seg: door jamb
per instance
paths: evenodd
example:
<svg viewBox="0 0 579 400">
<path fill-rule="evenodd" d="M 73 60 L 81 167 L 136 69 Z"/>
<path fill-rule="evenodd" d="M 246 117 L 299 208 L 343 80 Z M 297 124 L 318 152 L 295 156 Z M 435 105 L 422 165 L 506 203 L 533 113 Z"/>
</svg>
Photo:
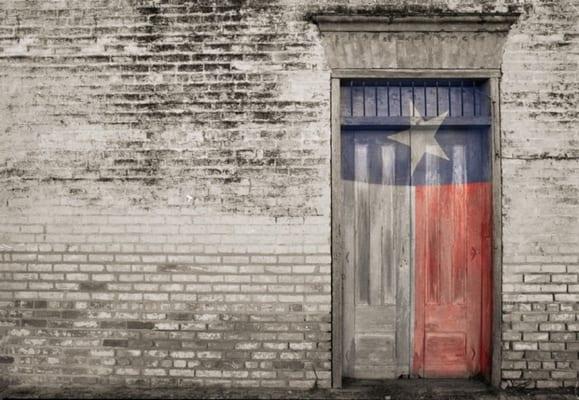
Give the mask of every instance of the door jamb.
<svg viewBox="0 0 579 400">
<path fill-rule="evenodd" d="M 331 151 L 331 260 L 332 282 L 332 310 L 331 314 L 332 350 L 331 366 L 332 370 L 332 387 L 337 388 L 342 388 L 343 364 L 343 281 L 343 270 L 344 258 L 342 242 L 343 244 L 342 201 L 341 162 L 341 149 L 340 84 L 340 80 L 336 78 L 331 78 L 331 137 L 330 141 Z"/>
<path fill-rule="evenodd" d="M 502 299 L 501 294 L 502 276 L 502 184 L 500 125 L 500 79 L 501 73 L 499 69 L 463 70 L 442 69 L 361 69 L 347 70 L 333 69 L 331 77 L 331 136 L 330 140 L 331 152 L 331 246 L 332 268 L 332 318 L 331 323 L 332 357 L 331 361 L 332 377 L 332 387 L 341 389 L 343 374 L 343 292 L 344 266 L 343 239 L 341 163 L 340 79 L 373 78 L 377 79 L 398 78 L 452 78 L 487 79 L 492 104 L 491 147 L 492 160 L 491 165 L 493 231 L 492 246 L 493 251 L 492 274 L 492 283 L 491 384 L 496 387 L 500 386 L 501 374 L 501 341 L 502 323 L 501 319 Z"/>
</svg>

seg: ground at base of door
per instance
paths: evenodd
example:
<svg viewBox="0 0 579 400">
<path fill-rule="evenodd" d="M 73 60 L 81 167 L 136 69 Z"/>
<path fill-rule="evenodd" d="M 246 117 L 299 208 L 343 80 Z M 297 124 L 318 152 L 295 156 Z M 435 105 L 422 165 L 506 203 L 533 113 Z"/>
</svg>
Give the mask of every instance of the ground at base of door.
<svg viewBox="0 0 579 400">
<path fill-rule="evenodd" d="M 303 390 L 242 388 L 196 387 L 180 387 L 146 388 L 99 386 L 65 387 L 15 386 L 0 390 L 0 400 L 17 399 L 70 399 L 74 398 L 89 399 L 283 399 L 308 399 L 357 400 L 361 399 L 400 400 L 579 400 L 579 395 L 572 389 L 521 391 L 498 391 L 480 382 L 464 380 L 393 380 L 384 382 L 363 382 L 347 383 L 343 389 L 327 389 Z"/>
</svg>

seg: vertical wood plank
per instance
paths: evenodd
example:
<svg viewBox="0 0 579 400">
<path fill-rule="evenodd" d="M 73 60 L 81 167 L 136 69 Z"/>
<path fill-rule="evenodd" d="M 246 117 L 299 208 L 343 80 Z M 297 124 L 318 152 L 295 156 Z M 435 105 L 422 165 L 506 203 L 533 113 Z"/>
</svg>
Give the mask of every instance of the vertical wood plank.
<svg viewBox="0 0 579 400">
<path fill-rule="evenodd" d="M 389 98 L 389 108 L 390 116 L 401 116 L 402 105 L 401 100 L 401 96 L 402 90 L 399 86 L 391 85 L 388 90 L 390 95 Z"/>
<path fill-rule="evenodd" d="M 341 117 L 348 117 L 352 116 L 351 89 L 349 86 L 340 86 L 340 111 Z"/>
<path fill-rule="evenodd" d="M 425 116 L 427 111 L 428 111 L 428 107 L 426 105 L 425 89 L 423 85 L 419 84 L 421 85 L 415 85 L 414 88 L 414 106 L 419 114 L 419 115 L 423 116 Z"/>
<path fill-rule="evenodd" d="M 468 85 L 463 88 L 463 96 L 464 106 L 463 104 L 464 112 L 464 116 L 468 116 L 469 117 L 474 116 L 474 110 L 475 106 L 474 93 L 475 88 L 472 86 Z"/>
<path fill-rule="evenodd" d="M 364 97 L 365 103 L 365 116 L 372 117 L 376 116 L 376 111 L 377 105 L 376 101 L 377 93 L 375 86 L 367 86 L 363 88 L 365 93 Z"/>
<path fill-rule="evenodd" d="M 414 271 L 414 282 L 413 295 L 414 307 L 412 351 L 412 372 L 420 377 L 424 375 L 424 350 L 425 328 L 425 305 L 427 301 L 427 287 L 426 266 L 423 261 L 428 251 L 427 242 L 421 242 L 417 243 L 416 238 L 424 236 L 428 229 L 426 224 L 428 212 L 424 207 L 419 205 L 428 204 L 427 195 L 426 191 L 413 187 L 414 200 L 412 204 L 412 208 L 414 219 L 414 231 L 412 236 L 413 252 L 412 271 Z"/>
<path fill-rule="evenodd" d="M 493 263 L 492 258 L 492 233 L 493 229 L 492 216 L 492 187 L 487 186 L 486 191 L 480 194 L 488 206 L 484 208 L 483 216 L 482 217 L 484 222 L 482 235 L 481 252 L 481 265 L 483 266 L 482 275 L 483 277 L 481 286 L 482 290 L 482 304 L 481 317 L 482 321 L 481 326 L 482 331 L 481 338 L 481 343 L 480 362 L 482 375 L 489 379 L 492 369 L 491 361 L 492 353 L 492 309 L 493 305 L 492 296 Z"/>
<path fill-rule="evenodd" d="M 351 178 L 354 173 L 355 162 L 354 151 L 354 133 L 350 132 L 345 132 L 341 134 L 342 140 L 342 144 L 343 176 L 350 178 L 341 178 L 343 190 L 341 194 L 342 198 L 343 227 L 343 243 L 341 243 L 343 250 L 343 308 L 344 312 L 343 325 L 340 329 L 343 329 L 343 372 L 347 377 L 352 375 L 356 357 L 355 350 L 355 300 L 355 262 L 356 258 L 355 239 L 355 182 Z"/>
<path fill-rule="evenodd" d="M 452 198 L 457 200 L 453 206 L 453 218 L 456 222 L 452 225 L 457 227 L 457 233 L 453 238 L 452 264 L 451 289 L 452 294 L 451 301 L 452 304 L 463 304 L 465 300 L 465 286 L 467 258 L 465 238 L 462 233 L 466 232 L 467 218 L 466 208 L 469 200 L 463 183 L 466 182 L 467 171 L 466 158 L 466 149 L 464 144 L 456 144 L 452 146 L 453 174 L 452 181 L 456 186 L 455 191 L 457 195 Z M 471 152 L 475 149 L 469 149 Z"/>
<path fill-rule="evenodd" d="M 412 88 L 407 86 L 403 86 L 402 89 L 402 104 L 401 106 L 402 116 L 414 116 L 414 111 L 412 103 L 413 98 L 412 93 Z"/>
<path fill-rule="evenodd" d="M 370 226 L 370 221 L 368 195 L 369 190 L 368 173 L 368 144 L 363 142 L 362 135 L 358 134 L 354 139 L 355 148 L 354 149 L 355 153 L 354 157 L 355 161 L 355 210 L 356 215 L 355 230 L 356 256 L 355 267 L 356 265 L 356 288 L 357 294 L 356 299 L 359 304 L 369 304 L 369 276 L 370 248 L 369 244 Z"/>
<path fill-rule="evenodd" d="M 501 319 L 502 311 L 502 236 L 502 180 L 501 151 L 501 141 L 500 128 L 501 124 L 500 115 L 500 82 L 499 78 L 491 78 L 486 85 L 487 90 L 492 100 L 492 131 L 491 135 L 492 163 L 492 178 L 493 194 L 492 198 L 493 210 L 493 235 L 492 239 L 493 243 L 492 300 L 492 333 L 492 365 L 491 382 L 496 387 L 500 387 L 501 375 L 501 362 L 502 354 L 501 341 L 502 323 Z M 483 337 L 483 343 L 491 342 L 491 338 Z"/>
<path fill-rule="evenodd" d="M 382 176 L 382 154 L 378 135 L 374 134 L 369 140 L 368 155 L 368 173 L 369 183 L 368 187 L 369 209 L 369 236 L 367 239 L 369 243 L 369 304 L 374 305 L 382 305 L 382 268 L 384 252 L 382 237 L 385 227 L 384 215 L 385 207 L 385 187 L 381 184 Z"/>
<path fill-rule="evenodd" d="M 462 112 L 461 93 L 461 87 L 452 86 L 451 90 L 450 109 L 450 115 L 454 117 L 460 117 Z"/>
<path fill-rule="evenodd" d="M 424 115 L 426 116 L 430 116 L 428 117 L 440 115 L 438 114 L 437 103 L 437 97 L 436 88 L 432 86 L 428 86 L 426 90 L 426 99 L 425 101 L 427 114 Z"/>
<path fill-rule="evenodd" d="M 396 161 L 395 145 L 391 144 L 383 144 L 381 148 L 382 160 L 382 167 L 381 186 L 383 189 L 383 195 L 381 200 L 382 218 L 381 246 L 382 250 L 382 268 L 383 304 L 395 304 L 396 292 L 396 271 L 398 267 L 398 242 L 395 237 L 400 234 L 396 221 L 400 218 L 405 209 L 396 202 L 398 192 L 404 192 L 404 187 L 395 187 Z"/>
<path fill-rule="evenodd" d="M 469 220 L 466 226 L 466 244 L 472 253 L 467 266 L 467 291 L 468 295 L 466 300 L 467 334 L 467 359 L 471 373 L 480 372 L 480 356 L 482 349 L 481 344 L 481 339 L 484 334 L 485 327 L 482 323 L 483 293 L 482 283 L 485 278 L 484 272 L 487 272 L 485 267 L 484 262 L 489 260 L 482 253 L 487 251 L 482 247 L 483 243 L 482 238 L 484 236 L 485 224 L 488 228 L 488 224 L 483 220 L 484 216 L 488 215 L 485 211 L 490 205 L 487 196 L 487 184 L 480 185 L 474 184 L 469 186 L 468 204 L 469 212 Z"/>
<path fill-rule="evenodd" d="M 435 246 L 438 250 L 439 255 L 437 268 L 438 276 L 439 304 L 451 304 L 451 286 L 452 288 L 451 276 L 452 254 L 454 245 L 453 240 L 457 233 L 454 224 L 456 216 L 453 212 L 456 204 L 454 197 L 449 191 L 437 190 L 436 191 L 438 197 L 437 204 L 439 218 L 435 217 L 437 222 L 438 228 L 435 235 Z M 439 170 L 439 159 L 436 160 L 437 170 Z"/>
<path fill-rule="evenodd" d="M 443 86 L 442 83 L 441 83 L 438 89 L 438 99 L 437 103 L 438 111 L 438 115 L 440 115 L 444 113 L 449 111 L 449 89 L 447 86 Z"/>
<path fill-rule="evenodd" d="M 389 301 L 395 301 L 396 307 L 396 358 L 400 374 L 409 374 L 411 361 L 411 296 L 412 286 L 410 269 L 412 253 L 411 238 L 411 185 L 399 185 L 391 200 L 392 207 L 389 211 L 389 217 L 391 222 L 391 243 L 390 247 L 392 254 L 390 284 L 388 288 L 390 295 Z M 411 160 L 402 158 L 399 163 L 402 175 L 410 173 Z M 391 153 L 394 157 L 393 164 L 391 168 L 392 179 L 395 179 L 397 172 L 396 155 L 396 148 L 392 147 Z M 409 178 L 407 183 L 411 183 Z"/>
<path fill-rule="evenodd" d="M 388 91 L 387 87 L 381 86 L 377 88 L 377 104 L 378 116 L 388 116 L 388 104 L 389 100 L 388 95 Z"/>
<path fill-rule="evenodd" d="M 343 208 L 342 201 L 341 156 L 341 145 L 340 134 L 341 130 L 340 117 L 341 102 L 340 97 L 340 79 L 331 79 L 331 159 L 331 193 L 332 257 L 332 386 L 339 389 L 342 385 L 342 367 L 343 363 L 342 352 L 342 332 L 343 327 L 342 290 L 343 257 L 343 227 L 342 212 Z"/>
<path fill-rule="evenodd" d="M 407 337 L 401 339 L 408 345 L 405 349 L 408 353 L 409 363 L 409 374 L 413 373 L 414 369 L 413 365 L 414 359 L 413 351 L 415 338 L 414 335 L 415 329 L 416 298 L 415 294 L 417 281 L 415 280 L 416 262 L 416 249 L 414 237 L 415 235 L 415 201 L 416 197 L 415 188 L 412 183 L 412 177 L 410 174 L 410 184 L 406 194 L 408 198 L 410 213 L 405 226 L 408 239 L 406 248 L 403 248 L 403 259 L 405 263 L 399 274 L 399 281 L 410 282 L 405 292 L 398 289 L 397 298 L 397 304 L 402 304 L 402 309 L 407 313 L 408 318 L 405 322 L 404 326 L 406 330 L 400 329 L 400 333 L 408 332 Z"/>
<path fill-rule="evenodd" d="M 364 115 L 364 108 L 365 110 L 364 101 L 364 88 L 359 86 L 352 86 L 352 116 L 360 117 Z"/>
<path fill-rule="evenodd" d="M 426 297 L 426 302 L 431 303 L 439 303 L 441 299 L 440 292 L 440 278 L 439 268 L 441 256 L 440 251 L 440 246 L 437 245 L 440 228 L 439 221 L 437 217 L 440 213 L 439 206 L 440 204 L 439 191 L 427 190 L 424 204 L 425 210 L 424 227 L 420 228 L 424 231 L 426 237 L 432 236 L 424 245 L 424 250 L 428 257 L 429 261 L 427 267 L 424 271 L 427 290 Z M 427 182 L 431 183 L 431 187 L 436 187 L 437 179 L 437 171 L 435 158 L 427 156 L 425 161 L 426 169 L 425 173 Z M 438 197 L 432 201 L 432 196 Z M 432 229 L 430 225 L 436 226 Z"/>
</svg>

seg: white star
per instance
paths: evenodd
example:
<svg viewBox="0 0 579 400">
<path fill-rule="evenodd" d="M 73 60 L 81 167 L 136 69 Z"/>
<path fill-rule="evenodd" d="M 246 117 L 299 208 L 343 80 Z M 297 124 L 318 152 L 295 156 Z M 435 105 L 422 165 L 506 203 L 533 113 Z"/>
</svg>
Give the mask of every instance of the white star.
<svg viewBox="0 0 579 400">
<path fill-rule="evenodd" d="M 419 163 L 426 153 L 429 153 L 446 160 L 450 160 L 440 145 L 434 137 L 448 113 L 448 112 L 426 121 L 420 114 L 418 110 L 414 107 L 415 113 L 419 118 L 411 118 L 411 125 L 410 129 L 388 136 L 388 139 L 401 143 L 411 148 L 411 169 L 413 174 Z M 411 133 L 414 133 L 411 137 Z"/>
</svg>

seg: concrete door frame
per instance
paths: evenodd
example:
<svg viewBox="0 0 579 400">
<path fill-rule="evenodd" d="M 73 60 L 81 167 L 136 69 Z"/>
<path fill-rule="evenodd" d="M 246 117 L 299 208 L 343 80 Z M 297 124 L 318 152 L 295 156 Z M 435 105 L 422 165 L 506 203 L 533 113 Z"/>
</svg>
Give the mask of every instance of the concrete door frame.
<svg viewBox="0 0 579 400">
<path fill-rule="evenodd" d="M 331 77 L 331 215 L 332 289 L 332 387 L 337 388 L 342 387 L 343 369 L 343 292 L 344 270 L 343 238 L 341 166 L 341 126 L 340 103 L 340 79 L 361 79 L 365 78 L 380 79 L 405 78 L 420 79 L 431 78 L 442 79 L 446 78 L 485 79 L 492 104 L 491 147 L 491 170 L 493 219 L 492 296 L 492 351 L 491 382 L 494 387 L 500 386 L 502 353 L 501 342 L 502 323 L 501 319 L 502 297 L 502 182 L 500 128 L 500 69 L 372 69 L 333 69 Z"/>
</svg>

